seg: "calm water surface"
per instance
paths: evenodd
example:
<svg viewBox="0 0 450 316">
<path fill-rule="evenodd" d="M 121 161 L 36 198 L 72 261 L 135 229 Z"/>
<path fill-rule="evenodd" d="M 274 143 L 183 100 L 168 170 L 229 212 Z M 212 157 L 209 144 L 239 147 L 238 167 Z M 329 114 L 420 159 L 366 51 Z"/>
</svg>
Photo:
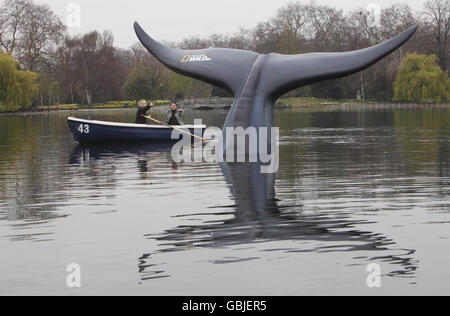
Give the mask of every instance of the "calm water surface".
<svg viewBox="0 0 450 316">
<path fill-rule="evenodd" d="M 449 168 L 450 136 L 450 108 L 372 108 L 364 110 L 344 109 L 320 111 L 277 111 L 276 123 L 280 128 L 280 169 L 276 176 L 262 176 L 254 164 L 220 165 L 216 164 L 172 163 L 168 145 L 78 146 L 72 137 L 65 122 L 69 113 L 7 116 L 0 117 L 0 294 L 34 294 L 241 295 L 360 294 L 450 294 L 450 187 Z M 130 111 L 71 112 L 77 117 L 132 122 L 135 114 Z M 75 262 L 82 267 L 82 289 L 68 289 L 66 266 Z M 187 112 L 188 120 L 199 116 L 209 125 L 222 126 L 227 112 Z M 382 287 L 375 289 L 366 287 L 367 267 L 371 262 L 381 265 Z"/>
</svg>

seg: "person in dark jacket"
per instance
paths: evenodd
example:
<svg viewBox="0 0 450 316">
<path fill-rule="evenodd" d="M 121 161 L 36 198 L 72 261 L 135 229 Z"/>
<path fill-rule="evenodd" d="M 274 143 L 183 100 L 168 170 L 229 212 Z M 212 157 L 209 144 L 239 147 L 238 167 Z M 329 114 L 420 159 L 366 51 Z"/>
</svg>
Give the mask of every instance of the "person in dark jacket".
<svg viewBox="0 0 450 316">
<path fill-rule="evenodd" d="M 136 118 L 135 123 L 138 124 L 144 124 L 146 123 L 146 119 L 141 115 L 146 115 L 149 110 L 153 107 L 153 103 L 152 102 L 149 106 L 145 100 L 141 100 L 139 103 L 139 106 L 136 114 Z"/>
<path fill-rule="evenodd" d="M 165 118 L 165 120 L 166 124 L 171 125 L 184 125 L 184 122 L 182 117 L 181 114 L 184 111 L 180 109 L 179 110 L 176 103 L 174 102 L 172 102 L 170 110 L 166 113 Z"/>
</svg>

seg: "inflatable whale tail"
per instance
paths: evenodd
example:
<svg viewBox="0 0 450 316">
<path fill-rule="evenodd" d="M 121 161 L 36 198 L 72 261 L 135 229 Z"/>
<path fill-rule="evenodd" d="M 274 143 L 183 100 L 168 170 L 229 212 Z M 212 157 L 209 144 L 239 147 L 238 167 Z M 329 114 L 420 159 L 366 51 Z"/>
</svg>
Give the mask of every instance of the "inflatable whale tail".
<svg viewBox="0 0 450 316">
<path fill-rule="evenodd" d="M 260 72 L 258 76 L 259 92 L 267 94 L 274 99 L 293 89 L 319 81 L 339 78 L 358 72 L 372 65 L 404 44 L 416 31 L 417 24 L 397 36 L 385 42 L 372 47 L 356 51 L 333 53 L 313 53 L 293 55 L 268 54 L 258 66 Z M 253 52 L 233 49 L 215 48 L 192 50 L 184 50 L 167 47 L 154 40 L 135 21 L 134 26 L 136 34 L 143 45 L 162 63 L 175 72 L 201 80 L 223 88 L 237 96 L 247 82 L 252 71 L 260 55 Z"/>
<path fill-rule="evenodd" d="M 251 126 L 256 128 L 265 127 L 270 128 L 273 124 L 273 110 L 275 101 L 281 96 L 293 89 L 320 81 L 339 78 L 358 72 L 372 65 L 404 44 L 417 30 L 417 25 L 413 26 L 390 40 L 369 48 L 349 52 L 327 53 L 312 53 L 295 55 L 269 54 L 261 54 L 242 50 L 219 48 L 213 48 L 194 50 L 184 50 L 168 47 L 159 43 L 153 39 L 135 22 L 134 27 L 137 35 L 142 44 L 162 63 L 175 72 L 207 82 L 225 89 L 232 93 L 235 100 L 226 120 L 224 128 L 230 127 L 234 128 L 238 127 L 247 128 Z"/>
</svg>

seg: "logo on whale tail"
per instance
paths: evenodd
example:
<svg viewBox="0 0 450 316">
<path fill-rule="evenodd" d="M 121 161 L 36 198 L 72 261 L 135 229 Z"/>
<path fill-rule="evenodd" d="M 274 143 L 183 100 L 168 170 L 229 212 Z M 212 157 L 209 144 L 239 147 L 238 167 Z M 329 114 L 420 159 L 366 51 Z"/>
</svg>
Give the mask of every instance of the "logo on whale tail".
<svg viewBox="0 0 450 316">
<path fill-rule="evenodd" d="M 211 61 L 213 60 L 206 55 L 202 54 L 200 55 L 185 55 L 181 60 L 182 63 L 195 62 L 202 62 Z"/>
</svg>

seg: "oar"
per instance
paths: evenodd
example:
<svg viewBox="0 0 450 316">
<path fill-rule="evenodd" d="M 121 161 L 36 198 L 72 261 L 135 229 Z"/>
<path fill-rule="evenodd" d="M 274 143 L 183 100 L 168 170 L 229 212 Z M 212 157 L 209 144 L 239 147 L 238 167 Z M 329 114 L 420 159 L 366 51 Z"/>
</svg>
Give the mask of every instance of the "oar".
<svg viewBox="0 0 450 316">
<path fill-rule="evenodd" d="M 206 142 L 206 139 L 203 138 L 185 131 L 184 130 L 165 123 L 151 117 L 151 116 L 141 115 L 145 118 L 149 120 L 153 121 L 162 125 L 173 129 L 185 134 L 189 135 L 193 137 L 201 140 L 204 142 Z"/>
</svg>

